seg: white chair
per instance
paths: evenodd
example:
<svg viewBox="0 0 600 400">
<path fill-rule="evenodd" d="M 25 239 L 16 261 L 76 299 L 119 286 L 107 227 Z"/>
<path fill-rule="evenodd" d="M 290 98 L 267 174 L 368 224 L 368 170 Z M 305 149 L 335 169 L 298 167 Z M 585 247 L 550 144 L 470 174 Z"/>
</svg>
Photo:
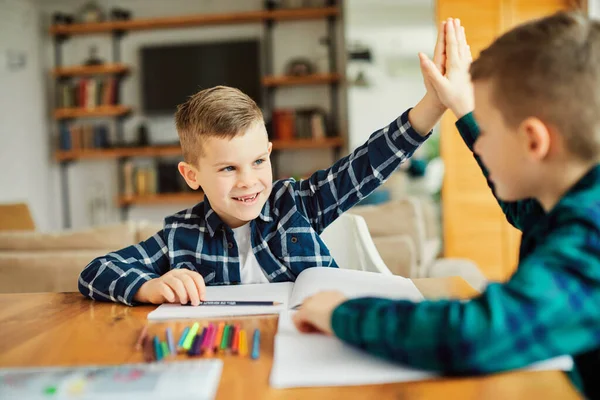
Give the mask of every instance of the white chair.
<svg viewBox="0 0 600 400">
<path fill-rule="evenodd" d="M 366 223 L 362 217 L 346 213 L 340 216 L 320 234 L 321 238 L 329 249 L 331 254 L 340 268 L 375 272 L 392 275 L 391 271 L 387 267 L 383 261 L 373 242 Z"/>
</svg>

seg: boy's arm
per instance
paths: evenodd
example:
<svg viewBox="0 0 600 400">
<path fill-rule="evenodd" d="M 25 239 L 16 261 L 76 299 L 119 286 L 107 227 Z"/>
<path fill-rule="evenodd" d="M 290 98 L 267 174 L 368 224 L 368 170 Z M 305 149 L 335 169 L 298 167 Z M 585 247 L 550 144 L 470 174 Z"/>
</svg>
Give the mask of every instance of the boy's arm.
<svg viewBox="0 0 600 400">
<path fill-rule="evenodd" d="M 170 265 L 167 246 L 165 242 L 162 230 L 147 240 L 95 259 L 87 265 L 81 273 L 78 282 L 79 291 L 84 295 L 95 300 L 120 302 L 129 305 L 134 303 L 133 297 L 144 283 L 152 279 L 157 278 L 168 271 Z"/>
<path fill-rule="evenodd" d="M 349 155 L 339 160 L 330 168 L 318 171 L 308 178 L 294 183 L 294 194 L 297 204 L 308 218 L 313 228 L 320 233 L 341 214 L 349 209 L 367 196 L 388 179 L 393 172 L 428 138 L 429 132 L 444 112 L 444 108 L 426 95 L 415 107 L 405 112 L 401 116 L 386 127 L 372 134 L 368 140 Z"/>
<path fill-rule="evenodd" d="M 370 298 L 350 300 L 338 306 L 332 314 L 331 323 L 335 334 L 345 341 L 373 353 L 411 366 L 453 374 L 478 374 L 524 367 L 534 362 L 565 354 L 573 355 L 597 347 L 600 334 L 600 315 L 597 310 L 600 299 L 600 248 L 589 243 L 598 243 L 600 235 L 586 229 L 583 219 L 551 235 L 550 240 L 522 262 L 513 278 L 506 284 L 491 283 L 482 295 L 469 301 L 426 301 L 419 303 Z"/>
<path fill-rule="evenodd" d="M 467 146 L 473 153 L 475 159 L 482 171 L 486 179 L 487 183 L 504 213 L 509 223 L 513 225 L 517 229 L 521 230 L 526 226 L 530 226 L 545 214 L 541 205 L 536 199 L 529 199 L 513 202 L 506 202 L 501 200 L 496 197 L 494 185 L 492 181 L 488 179 L 488 171 L 480 159 L 473 151 L 473 146 L 479 135 L 480 131 L 472 113 L 473 112 L 469 112 L 457 120 L 456 126 L 463 140 Z"/>
</svg>

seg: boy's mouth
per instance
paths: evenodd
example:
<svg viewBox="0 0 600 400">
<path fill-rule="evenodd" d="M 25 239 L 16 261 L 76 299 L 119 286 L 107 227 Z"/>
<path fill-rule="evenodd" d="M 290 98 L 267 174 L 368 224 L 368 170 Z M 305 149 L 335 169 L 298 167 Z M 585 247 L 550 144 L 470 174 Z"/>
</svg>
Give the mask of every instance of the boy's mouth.
<svg viewBox="0 0 600 400">
<path fill-rule="evenodd" d="M 258 197 L 260 193 L 259 191 L 258 193 L 256 193 L 249 195 L 237 197 L 233 197 L 231 198 L 239 202 L 247 204 L 251 204 L 251 203 L 255 202 Z"/>
</svg>

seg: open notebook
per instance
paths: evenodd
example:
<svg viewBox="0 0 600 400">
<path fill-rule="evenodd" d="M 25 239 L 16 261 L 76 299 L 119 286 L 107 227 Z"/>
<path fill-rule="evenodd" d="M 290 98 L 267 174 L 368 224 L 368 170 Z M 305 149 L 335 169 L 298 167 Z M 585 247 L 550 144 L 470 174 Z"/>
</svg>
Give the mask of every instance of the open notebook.
<svg viewBox="0 0 600 400">
<path fill-rule="evenodd" d="M 270 377 L 270 385 L 277 388 L 328 386 L 343 386 L 377 384 L 426 380 L 438 378 L 437 374 L 396 364 L 372 355 L 349 345 L 334 337 L 317 334 L 302 334 L 294 326 L 291 318 L 294 311 L 280 313 L 279 319 L 278 332 L 275 337 L 273 364 Z M 563 356 L 534 364 L 527 368 L 533 370 L 572 370 L 574 361 L 568 356 Z"/>
<path fill-rule="evenodd" d="M 148 319 L 157 320 L 191 318 L 195 319 L 202 318 L 270 314 L 276 314 L 300 305 L 304 299 L 318 292 L 325 290 L 338 290 L 350 297 L 374 296 L 401 299 L 422 300 L 422 296 L 411 280 L 402 277 L 377 273 L 333 268 L 310 268 L 303 271 L 294 282 L 247 285 L 221 286 L 207 286 L 207 301 L 247 301 L 251 300 L 260 301 L 275 301 L 283 304 L 275 306 L 201 306 L 195 307 L 176 304 L 163 304 L 149 314 Z"/>
</svg>

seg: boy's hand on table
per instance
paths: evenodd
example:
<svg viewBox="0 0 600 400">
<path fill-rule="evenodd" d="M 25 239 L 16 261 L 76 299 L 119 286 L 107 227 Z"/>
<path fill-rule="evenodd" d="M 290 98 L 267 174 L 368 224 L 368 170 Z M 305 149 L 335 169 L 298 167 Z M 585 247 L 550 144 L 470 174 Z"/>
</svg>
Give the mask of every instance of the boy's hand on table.
<svg viewBox="0 0 600 400">
<path fill-rule="evenodd" d="M 300 309 L 293 317 L 293 321 L 297 329 L 304 333 L 322 333 L 332 335 L 333 333 L 331 325 L 332 314 L 336 307 L 348 299 L 343 293 L 335 291 L 324 291 L 305 299 Z"/>
<path fill-rule="evenodd" d="M 202 275 L 196 272 L 185 269 L 176 269 L 170 271 L 158 278 L 152 279 L 144 283 L 139 289 L 134 298 L 135 302 L 156 304 L 169 303 L 177 303 L 185 304 L 189 302 L 192 306 L 197 306 L 199 302 L 205 300 L 206 288 Z"/>
<path fill-rule="evenodd" d="M 458 19 L 449 19 L 445 24 L 445 71 L 439 68 L 436 60 L 432 61 L 423 53 L 419 54 L 422 73 L 429 91 L 429 86 L 433 89 L 441 103 L 452 110 L 456 117 L 460 118 L 474 110 L 474 98 L 472 84 L 470 78 L 469 69 L 472 59 L 470 48 L 466 40 L 465 32 Z"/>
</svg>

